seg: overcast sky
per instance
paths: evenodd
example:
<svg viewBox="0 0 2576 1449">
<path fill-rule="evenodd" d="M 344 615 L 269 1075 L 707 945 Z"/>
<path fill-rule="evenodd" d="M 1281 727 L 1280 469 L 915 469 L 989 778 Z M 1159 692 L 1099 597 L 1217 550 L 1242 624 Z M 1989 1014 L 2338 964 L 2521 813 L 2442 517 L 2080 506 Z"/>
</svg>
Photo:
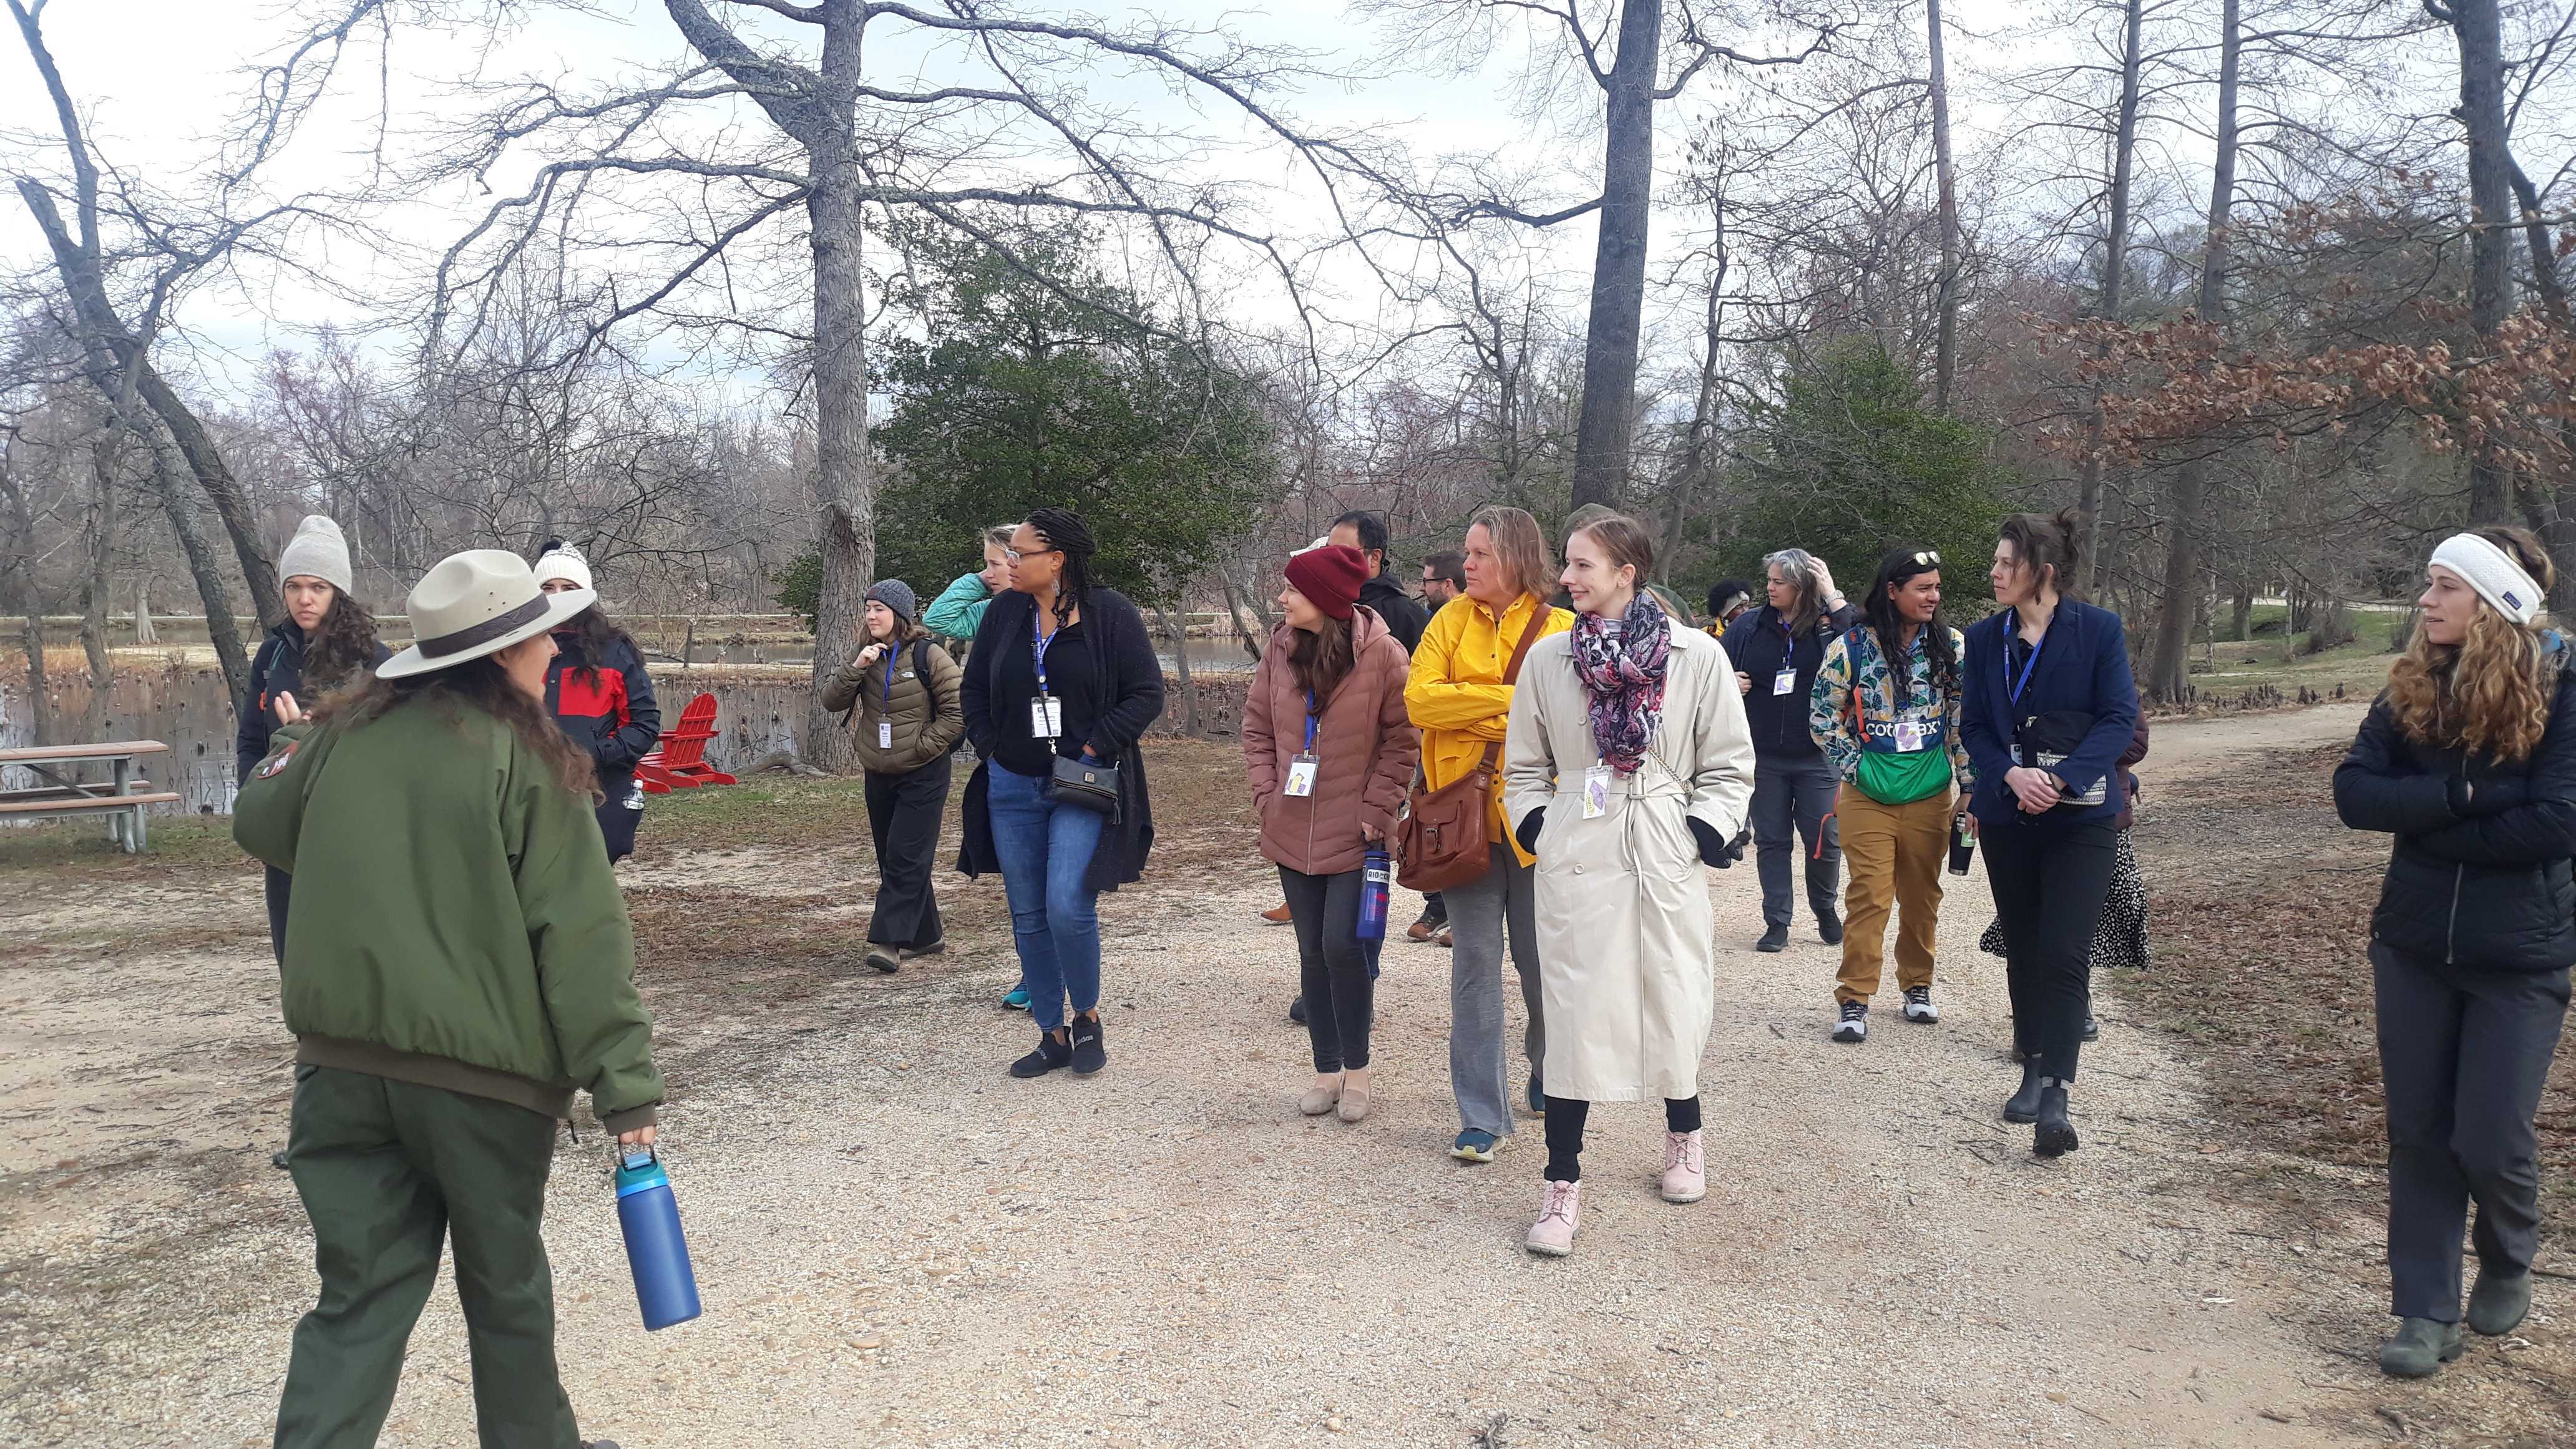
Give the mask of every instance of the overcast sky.
<svg viewBox="0 0 2576 1449">
<path fill-rule="evenodd" d="M 248 68 L 273 55 L 290 28 L 283 6 L 263 0 L 55 0 L 44 15 L 47 36 L 104 152 L 119 165 L 177 191 L 212 152 L 212 138 L 251 90 Z M 683 45 L 656 2 L 635 0 L 626 22 L 543 9 L 501 47 L 486 49 L 465 36 L 402 32 L 383 83 L 397 125 L 386 147 L 395 158 L 417 155 L 427 122 L 460 106 L 447 96 L 458 81 L 544 74 L 596 82 L 672 59 Z M 1530 133 L 1506 104 L 1514 57 L 1499 56 L 1479 73 L 1447 76 L 1417 66 L 1345 86 L 1310 84 L 1290 107 L 1317 128 L 1359 127 L 1399 136 L 1419 154 L 1515 147 L 1524 164 L 1564 169 L 1559 199 L 1578 199 L 1597 187 L 1597 162 L 1558 139 Z M 201 364 L 220 376 L 227 363 L 299 341 L 314 324 L 367 322 L 364 306 L 254 276 L 248 289 L 191 298 L 184 321 L 209 351 Z M 1385 35 L 1348 14 L 1312 4 L 1171 0 L 1152 11 L 1169 22 L 1229 25 L 1248 38 L 1334 52 L 1362 71 L 1387 69 Z M 341 98 L 268 176 L 275 191 L 347 187 L 373 164 L 378 78 L 371 48 L 337 79 Z M 0 151 L 10 164 L 60 169 L 59 147 L 47 152 L 54 119 L 26 53 L 8 35 L 0 53 Z M 399 212 L 393 225 L 404 240 L 431 249 L 460 233 L 488 200 L 455 188 Z M 2001 0 L 1952 0 L 1954 70 L 1970 69 L 1997 52 L 1977 37 L 1999 35 L 2019 9 Z M 319 259 L 354 287 L 392 292 L 417 282 L 422 253 L 389 259 L 352 248 Z M 1592 238 L 1588 222 L 1551 232 L 1541 261 L 1578 289 L 1587 281 Z M 41 257 L 40 241 L 21 208 L 0 205 L 0 260 L 24 265 Z M 2013 119 L 1970 85 L 1957 101 L 1962 129 L 2009 130 Z M 871 79 L 899 85 L 914 59 L 891 46 L 871 50 Z M 1168 113 L 1177 102 L 1152 86 L 1105 80 L 1145 114 Z M 1297 183 L 1276 153 L 1248 161 L 1272 173 L 1253 178 L 1294 198 Z M 1918 4 L 1887 7 L 1887 24 L 1921 27 Z M 1723 79 L 1696 88 L 1708 105 L 1723 99 Z M 1665 107 L 1663 139 L 1673 140 L 1679 117 Z M 769 17 L 782 33 L 811 33 Z"/>
</svg>

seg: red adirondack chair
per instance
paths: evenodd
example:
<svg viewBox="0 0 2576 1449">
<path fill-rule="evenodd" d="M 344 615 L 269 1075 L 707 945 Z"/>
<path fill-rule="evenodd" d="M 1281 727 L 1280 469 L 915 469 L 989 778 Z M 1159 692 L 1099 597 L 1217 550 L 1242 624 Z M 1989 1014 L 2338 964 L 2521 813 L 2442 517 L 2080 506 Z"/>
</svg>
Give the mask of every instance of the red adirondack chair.
<svg viewBox="0 0 2576 1449">
<path fill-rule="evenodd" d="M 666 794 L 675 788 L 695 788 L 705 785 L 734 785 L 737 778 L 714 769 L 703 759 L 706 743 L 715 737 L 714 720 L 718 704 L 711 692 L 696 695 L 683 710 L 675 728 L 661 732 L 659 747 L 639 760 L 635 775 L 647 793 Z"/>
</svg>

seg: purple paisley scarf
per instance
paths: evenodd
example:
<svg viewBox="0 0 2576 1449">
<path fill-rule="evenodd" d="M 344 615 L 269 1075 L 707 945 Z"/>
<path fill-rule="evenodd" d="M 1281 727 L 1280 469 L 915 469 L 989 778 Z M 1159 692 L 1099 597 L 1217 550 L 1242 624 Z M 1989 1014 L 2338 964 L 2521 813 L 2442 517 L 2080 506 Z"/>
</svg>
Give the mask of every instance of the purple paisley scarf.
<svg viewBox="0 0 2576 1449">
<path fill-rule="evenodd" d="M 1595 743 L 1604 761 L 1624 776 L 1638 770 L 1661 719 L 1670 647 L 1669 619 L 1653 596 L 1641 589 L 1615 631 L 1601 616 L 1578 613 L 1570 648 L 1578 677 L 1590 698 L 1589 719 Z"/>
</svg>

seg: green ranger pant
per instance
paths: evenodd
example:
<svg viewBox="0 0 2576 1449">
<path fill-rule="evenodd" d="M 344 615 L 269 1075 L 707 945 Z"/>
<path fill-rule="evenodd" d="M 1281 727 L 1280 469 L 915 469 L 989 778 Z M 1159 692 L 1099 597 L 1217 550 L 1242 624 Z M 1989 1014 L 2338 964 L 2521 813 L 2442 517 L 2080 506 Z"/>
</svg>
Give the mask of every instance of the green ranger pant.
<svg viewBox="0 0 2576 1449">
<path fill-rule="evenodd" d="M 278 1449 L 364 1449 L 375 1444 L 397 1390 L 408 1339 L 436 1279 L 443 1239 L 452 1237 L 458 1291 L 468 1332 L 481 1449 L 579 1449 L 575 1421 L 556 1368 L 553 1292 L 540 1224 L 556 1129 L 550 1118 L 516 1105 L 354 1072 L 298 1066 L 288 1155 L 295 1185 L 314 1229 L 321 1297 L 296 1327 L 274 1442 Z"/>
</svg>

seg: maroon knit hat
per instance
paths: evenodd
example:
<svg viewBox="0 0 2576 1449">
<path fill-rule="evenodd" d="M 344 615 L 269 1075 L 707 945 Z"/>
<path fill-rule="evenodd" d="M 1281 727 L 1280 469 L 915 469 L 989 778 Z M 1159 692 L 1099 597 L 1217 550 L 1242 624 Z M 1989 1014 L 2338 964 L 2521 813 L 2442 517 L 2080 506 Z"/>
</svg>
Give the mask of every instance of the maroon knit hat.
<svg viewBox="0 0 2576 1449">
<path fill-rule="evenodd" d="M 1329 617 L 1347 622 L 1352 616 L 1361 588 L 1368 578 L 1365 556 L 1356 549 L 1347 546 L 1330 545 L 1297 553 L 1288 560 L 1285 570 L 1288 582 Z"/>
</svg>

